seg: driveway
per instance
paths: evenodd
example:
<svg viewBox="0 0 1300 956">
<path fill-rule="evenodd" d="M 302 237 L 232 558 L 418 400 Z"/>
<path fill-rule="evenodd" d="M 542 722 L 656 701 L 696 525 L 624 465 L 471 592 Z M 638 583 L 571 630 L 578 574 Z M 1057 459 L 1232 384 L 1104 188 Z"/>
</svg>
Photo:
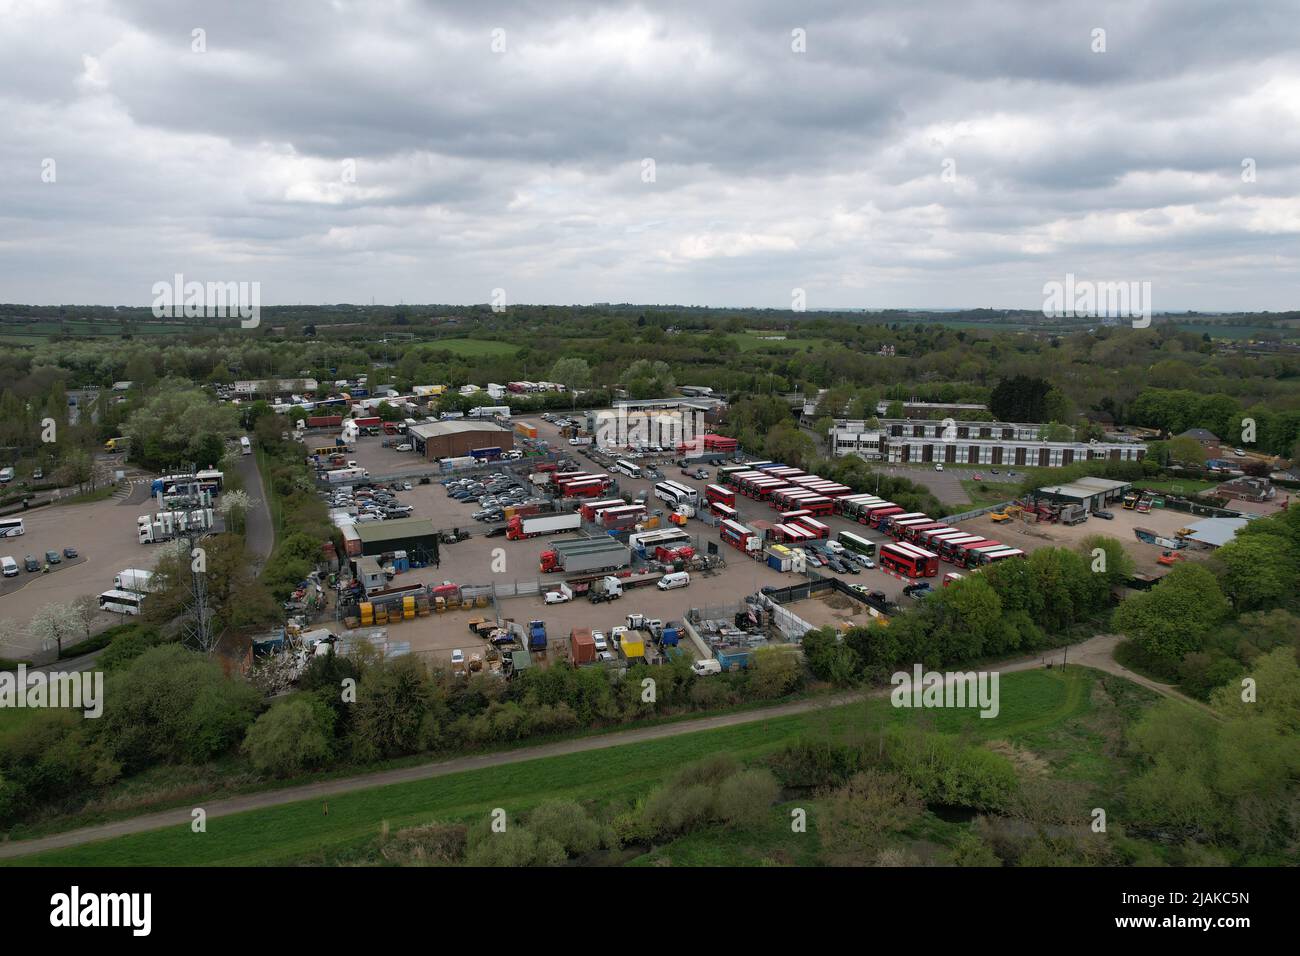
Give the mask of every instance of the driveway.
<svg viewBox="0 0 1300 956">
<path fill-rule="evenodd" d="M 252 559 L 255 573 L 259 571 L 269 557 L 274 546 L 274 531 L 267 496 L 255 455 L 245 455 L 240 457 L 237 469 L 243 480 L 244 490 L 254 502 L 246 517 L 245 539 L 246 549 Z"/>
</svg>

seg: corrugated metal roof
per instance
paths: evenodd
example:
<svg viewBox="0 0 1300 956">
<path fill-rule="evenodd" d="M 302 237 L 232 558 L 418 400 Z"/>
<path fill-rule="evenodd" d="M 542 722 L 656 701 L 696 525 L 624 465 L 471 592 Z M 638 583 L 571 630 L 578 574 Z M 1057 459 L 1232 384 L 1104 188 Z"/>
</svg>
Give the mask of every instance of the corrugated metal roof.
<svg viewBox="0 0 1300 956">
<path fill-rule="evenodd" d="M 408 431 L 425 440 L 432 438 L 455 434 L 471 432 L 497 432 L 513 434 L 512 430 L 482 419 L 474 420 L 448 420 L 413 426 Z"/>
<path fill-rule="evenodd" d="M 1218 547 L 1226 544 L 1234 539 L 1239 529 L 1247 523 L 1248 519 L 1220 517 L 1207 519 L 1189 526 L 1189 534 L 1185 536 L 1196 542 Z"/>
</svg>

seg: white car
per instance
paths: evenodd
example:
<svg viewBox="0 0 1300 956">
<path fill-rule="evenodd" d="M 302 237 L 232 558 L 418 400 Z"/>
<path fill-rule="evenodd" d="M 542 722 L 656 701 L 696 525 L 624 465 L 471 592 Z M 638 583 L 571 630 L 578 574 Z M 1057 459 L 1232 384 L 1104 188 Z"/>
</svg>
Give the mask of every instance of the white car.
<svg viewBox="0 0 1300 956">
<path fill-rule="evenodd" d="M 412 445 L 409 443 L 404 443 L 397 445 L 395 450 L 399 452 L 408 452 L 412 450 Z"/>
<path fill-rule="evenodd" d="M 871 558 L 864 555 L 855 555 L 854 557 L 858 564 L 867 569 L 874 569 L 876 565 L 874 561 Z"/>
<path fill-rule="evenodd" d="M 546 605 L 558 604 L 567 602 L 570 598 L 563 593 L 556 591 L 545 592 L 544 599 Z"/>
<path fill-rule="evenodd" d="M 720 674 L 722 670 L 720 662 L 715 659 L 703 659 L 701 660 L 696 660 L 692 666 L 692 671 L 697 675 L 703 676 L 714 674 Z"/>
<path fill-rule="evenodd" d="M 841 555 L 845 550 L 844 546 L 838 542 L 829 541 L 823 546 L 832 553 L 837 556 Z"/>
<path fill-rule="evenodd" d="M 607 641 L 603 632 L 599 630 L 593 630 L 592 633 L 595 649 L 599 652 L 608 651 L 608 646 Z"/>
<path fill-rule="evenodd" d="M 453 649 L 451 656 L 451 663 L 454 668 L 459 667 L 464 665 L 465 659 L 464 653 L 462 649 Z"/>
<path fill-rule="evenodd" d="M 943 464 L 941 463 L 936 463 L 933 469 L 937 472 L 940 472 L 944 471 Z"/>
<path fill-rule="evenodd" d="M 1241 448 L 1234 448 L 1234 454 L 1238 457 L 1245 457 L 1245 451 Z"/>
</svg>

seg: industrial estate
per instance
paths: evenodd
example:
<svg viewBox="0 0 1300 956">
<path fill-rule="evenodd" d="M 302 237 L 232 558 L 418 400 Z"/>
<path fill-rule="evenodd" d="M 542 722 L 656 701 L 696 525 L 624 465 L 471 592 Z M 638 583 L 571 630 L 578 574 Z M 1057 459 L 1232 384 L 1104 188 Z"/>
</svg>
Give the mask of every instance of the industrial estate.
<svg viewBox="0 0 1300 956">
<path fill-rule="evenodd" d="M 665 867 L 753 881 L 751 892 L 783 896 L 808 874 L 890 916 L 982 926 L 1011 905 L 1012 938 L 1067 928 L 1249 928 L 1252 889 L 1300 863 L 1300 428 L 1300 311 L 1294 311 L 1297 218 L 1285 147 L 1297 78 L 1290 16 L 1166 4 L 823 4 L 810 7 L 587 4 L 82 4 L 52 0 L 5 10 L 6 234 L 0 301 L 0 864 L 21 922 L 147 934 L 151 904 L 161 936 L 190 931 L 239 866 L 242 891 L 218 931 L 302 944 L 374 921 L 314 906 L 343 897 L 421 913 L 430 903 L 425 867 L 495 890 L 498 868 L 547 868 L 567 901 L 596 870 L 660 888 Z"/>
</svg>

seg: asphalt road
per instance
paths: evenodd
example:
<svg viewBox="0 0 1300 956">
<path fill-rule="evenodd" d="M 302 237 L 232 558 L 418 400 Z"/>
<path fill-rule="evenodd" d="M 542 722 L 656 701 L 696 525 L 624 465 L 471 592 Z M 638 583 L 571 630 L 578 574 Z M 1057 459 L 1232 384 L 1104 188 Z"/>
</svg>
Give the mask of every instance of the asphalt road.
<svg viewBox="0 0 1300 956">
<path fill-rule="evenodd" d="M 254 455 L 240 456 L 238 470 L 243 480 L 245 491 L 254 502 L 246 518 L 245 539 L 246 549 L 252 559 L 255 571 L 259 571 L 271 554 L 274 543 L 274 531 L 265 488 Z"/>
<path fill-rule="evenodd" d="M 888 687 L 748 711 L 564 741 L 524 749 L 484 754 L 210 801 L 203 804 L 209 819 L 284 805 L 301 801 L 321 799 L 380 786 L 432 779 L 455 773 L 668 738 L 701 731 L 746 724 L 856 702 L 869 696 L 886 697 L 893 689 Z M 0 859 L 14 858 L 174 826 L 189 825 L 192 807 L 183 807 L 37 838 L 0 844 Z M 1203 707 L 1169 688 L 1127 670 L 1113 659 L 1113 650 L 1119 639 L 1116 635 L 1100 635 L 1069 649 L 1068 660 L 1127 678 L 1158 693 Z M 1013 660 L 994 666 L 1000 673 L 1037 669 L 1049 662 L 1060 665 L 1064 653 L 1059 648 L 1047 654 Z"/>
</svg>

